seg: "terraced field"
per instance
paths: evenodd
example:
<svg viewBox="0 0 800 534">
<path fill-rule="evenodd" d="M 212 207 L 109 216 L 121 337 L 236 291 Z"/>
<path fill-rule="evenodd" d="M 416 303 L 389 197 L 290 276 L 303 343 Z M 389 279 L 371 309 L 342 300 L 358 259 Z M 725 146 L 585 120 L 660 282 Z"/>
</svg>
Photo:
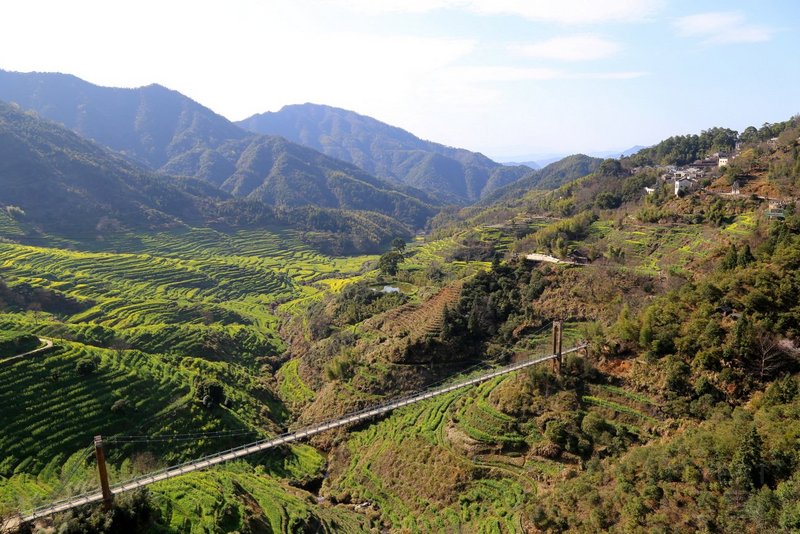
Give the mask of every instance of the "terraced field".
<svg viewBox="0 0 800 534">
<path fill-rule="evenodd" d="M 339 499 L 348 498 L 354 503 L 370 502 L 390 520 L 393 529 L 412 532 L 453 531 L 486 532 L 523 532 L 523 519 L 543 484 L 559 479 L 572 460 L 553 460 L 538 456 L 532 452 L 548 441 L 539 429 L 535 420 L 515 417 L 498 409 L 495 396 L 502 386 L 516 387 L 526 380 L 524 375 L 512 375 L 487 382 L 473 389 L 458 392 L 399 410 L 385 420 L 353 434 L 341 452 L 335 452 L 331 475 L 322 489 Z M 610 425 L 643 438 L 652 437 L 659 424 L 657 403 L 648 397 L 623 388 L 601 384 L 589 384 L 588 394 L 582 397 L 584 409 L 581 414 L 593 413 Z M 454 493 L 459 497 L 455 500 L 448 500 Z"/>
<path fill-rule="evenodd" d="M 281 430 L 289 412 L 275 393 L 253 371 L 260 358 L 278 355 L 284 348 L 276 332 L 279 305 L 316 297 L 361 276 L 362 264 L 375 258 L 330 258 L 302 245 L 291 232 L 254 230 L 225 233 L 207 229 L 188 229 L 166 233 L 122 236 L 87 242 L 33 240 L 42 247 L 0 241 L 0 278 L 12 288 L 42 288 L 78 303 L 70 313 L 46 307 L 0 312 L 0 331 L 44 333 L 56 338 L 57 350 L 47 355 L 0 366 L 0 513 L 27 508 L 97 485 L 92 459 L 86 448 L 95 434 L 105 435 L 112 483 L 151 469 L 232 447 Z M 260 456 L 263 474 L 251 479 L 247 495 L 225 496 L 226 506 L 249 499 L 261 500 L 274 528 L 289 527 L 306 518 L 313 525 L 328 528 L 356 523 L 342 509 L 311 518 L 306 494 L 275 480 L 320 476 L 321 458 L 315 450 L 300 445 L 272 455 Z M 217 380 L 225 386 L 226 407 L 204 408 L 193 395 L 197 380 Z M 202 502 L 180 513 L 171 508 L 170 525 L 213 520 L 215 511 Z M 0 212 L 0 231 L 19 234 L 23 231 L 4 211 Z M 300 381 L 283 380 L 283 393 L 310 394 Z M 113 441 L 118 434 L 150 436 L 150 441 Z M 169 436 L 212 432 L 212 436 L 175 440 Z M 163 506 L 183 505 L 187 498 L 166 492 L 176 499 Z M 232 478 L 217 474 L 208 477 L 221 477 L 229 490 Z M 202 491 L 185 491 L 201 501 Z M 285 503 L 284 511 L 272 506 L 272 501 Z M 294 372 L 281 375 L 300 380 Z"/>
<path fill-rule="evenodd" d="M 247 466 L 234 467 L 229 469 L 195 473 L 155 485 L 152 489 L 156 502 L 161 507 L 163 520 L 173 530 L 183 532 L 245 531 L 268 532 L 364 532 L 369 525 L 363 516 L 343 508 L 314 506 L 309 502 L 307 493 L 280 482 L 259 475 Z"/>
<path fill-rule="evenodd" d="M 244 368 L 198 359 L 168 359 L 135 351 L 105 350 L 62 341 L 60 349 L 48 355 L 0 365 L 0 429 L 0 511 L 26 509 L 97 484 L 90 446 L 93 436 L 99 434 L 106 438 L 111 482 L 119 482 L 136 474 L 249 442 L 277 428 L 273 421 L 283 421 L 288 415 L 282 405 Z M 272 474 L 279 477 L 302 475 L 309 470 L 300 459 L 309 455 L 301 445 L 280 453 L 278 461 L 267 454 L 261 458 Z M 224 384 L 229 407 L 203 408 L 193 395 L 192 385 L 197 378 L 215 378 Z M 93 362 L 94 369 L 81 371 L 80 362 Z M 118 440 L 119 434 L 150 437 Z M 319 455 L 310 448 L 316 466 L 322 465 Z M 186 435 L 197 436 L 190 439 L 171 438 Z"/>
<path fill-rule="evenodd" d="M 520 531 L 521 507 L 531 486 L 512 466 L 501 461 L 492 462 L 468 453 L 452 442 L 452 426 L 470 426 L 493 443 L 498 438 L 487 434 L 496 430 L 493 425 L 507 423 L 506 417 L 493 409 L 480 413 L 469 410 L 505 379 L 501 378 L 481 385 L 478 389 L 456 392 L 398 411 L 388 419 L 352 435 L 346 446 L 348 462 L 345 471 L 332 474 L 324 489 L 335 496 L 346 494 L 354 503 L 372 501 L 392 523 L 392 528 L 414 532 L 458 531 L 491 532 Z M 499 428 L 501 435 L 508 435 L 508 428 Z M 455 492 L 460 496 L 454 501 L 449 500 Z M 490 420 L 483 420 L 488 413 Z"/>
<path fill-rule="evenodd" d="M 228 234 L 209 229 L 190 229 L 159 234 L 122 236 L 75 245 L 79 250 L 0 243 L 0 277 L 12 286 L 24 283 L 56 291 L 82 302 L 86 310 L 71 316 L 53 317 L 47 314 L 8 314 L 0 317 L 0 323 L 95 344 L 107 345 L 115 340 L 148 352 L 192 355 L 251 362 L 260 357 L 278 353 L 284 348 L 275 333 L 278 320 L 277 307 L 284 302 L 296 302 L 319 295 L 328 288 L 339 287 L 356 276 L 367 258 L 329 258 L 309 249 L 287 231 L 245 230 Z"/>
<path fill-rule="evenodd" d="M 75 344 L 68 344 L 61 352 L 37 358 L 22 360 L 10 365 L 0 366 L 0 401 L 4 408 L 0 414 L 0 448 L 4 457 L 0 460 L 0 473 L 6 476 L 15 472 L 40 472 L 54 457 L 72 452 L 91 441 L 92 432 L 111 434 L 121 431 L 129 424 L 126 418 L 114 416 L 110 408 L 117 400 L 126 399 L 133 411 L 156 413 L 188 392 L 185 378 L 175 373 L 175 368 L 143 353 L 133 351 L 117 352 L 93 349 Z M 91 358 L 99 358 L 97 371 L 83 377 L 76 369 L 76 362 Z"/>
<path fill-rule="evenodd" d="M 12 217 L 6 209 L 0 209 L 0 235 L 16 235 L 22 233 L 21 225 Z"/>
<path fill-rule="evenodd" d="M 287 403 L 290 409 L 294 410 L 306 403 L 312 401 L 315 397 L 315 393 L 303 381 L 298 372 L 299 359 L 292 359 L 282 366 L 277 375 L 279 385 L 278 390 L 283 401 Z"/>
<path fill-rule="evenodd" d="M 594 384 L 589 387 L 588 395 L 584 395 L 582 399 L 585 404 L 599 413 L 607 420 L 642 438 L 648 438 L 653 436 L 660 424 L 659 405 L 656 401 L 644 395 L 632 393 L 623 388 L 607 385 Z"/>
<path fill-rule="evenodd" d="M 133 351 L 118 352 L 95 349 L 75 344 L 65 344 L 63 351 L 0 366 L 0 426 L 3 430 L 0 434 L 0 507 L 16 503 L 22 505 L 29 504 L 32 498 L 45 496 L 54 487 L 64 471 L 60 468 L 66 459 L 90 444 L 93 435 L 100 433 L 108 435 L 128 430 L 137 414 L 157 414 L 189 392 L 185 377 L 172 366 L 146 354 Z M 97 358 L 97 370 L 83 376 L 76 368 L 77 362 Z M 111 411 L 114 404 L 123 399 L 127 407 L 124 413 Z M 150 431 L 160 428 L 156 417 L 145 429 Z"/>
<path fill-rule="evenodd" d="M 606 239 L 608 244 L 624 251 L 626 264 L 631 265 L 636 272 L 646 275 L 660 275 L 672 269 L 684 270 L 690 263 L 707 258 L 719 245 L 719 232 L 703 225 L 664 224 L 666 225 L 626 224 L 623 230 L 616 229 L 608 220 L 593 223 L 591 230 L 594 236 Z"/>
<path fill-rule="evenodd" d="M 401 306 L 373 319 L 368 320 L 364 322 L 364 327 L 368 329 L 374 329 L 381 332 L 391 334 L 409 334 L 416 338 L 424 336 L 438 336 L 443 326 L 443 314 L 446 306 L 452 303 L 459 297 L 461 289 L 461 283 L 456 283 L 444 288 L 422 305 L 412 303 Z"/>
<path fill-rule="evenodd" d="M 410 259 L 402 266 L 406 268 L 420 268 L 432 262 L 442 263 L 449 253 L 459 246 L 454 238 L 446 238 L 432 241 L 418 241 L 409 246 Z"/>
</svg>

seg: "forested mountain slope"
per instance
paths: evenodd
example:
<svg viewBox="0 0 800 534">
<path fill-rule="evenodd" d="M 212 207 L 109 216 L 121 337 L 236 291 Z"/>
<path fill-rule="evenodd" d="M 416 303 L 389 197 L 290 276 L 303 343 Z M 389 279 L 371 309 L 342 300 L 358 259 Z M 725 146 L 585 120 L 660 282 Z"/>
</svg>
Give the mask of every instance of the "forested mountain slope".
<svg viewBox="0 0 800 534">
<path fill-rule="evenodd" d="M 527 192 L 534 189 L 543 190 L 556 189 L 564 184 L 591 173 L 596 170 L 603 160 L 581 154 L 576 154 L 562 159 L 537 170 L 518 180 L 494 191 L 479 203 L 484 206 L 495 203 L 499 204 L 511 202 Z"/>
<path fill-rule="evenodd" d="M 172 175 L 189 176 L 207 181 L 237 196 L 261 201 L 277 207 L 313 206 L 373 211 L 394 217 L 417 228 L 434 212 L 430 205 L 438 202 L 416 189 L 373 177 L 356 167 L 276 137 L 249 133 L 178 92 L 156 85 L 133 89 L 99 87 L 69 75 L 46 73 L 19 73 L 0 71 L 0 98 L 37 113 L 156 170 Z"/>
<path fill-rule="evenodd" d="M 524 166 L 504 166 L 480 154 L 423 140 L 404 130 L 354 112 L 328 106 L 307 103 L 300 105 L 284 106 L 280 111 L 258 114 L 237 123 L 248 130 L 265 134 L 279 135 L 339 159 L 350 162 L 375 175 L 393 179 L 426 190 L 435 192 L 444 198 L 460 203 L 473 202 L 489 193 L 530 173 L 531 169 Z"/>
<path fill-rule="evenodd" d="M 202 180 L 171 177 L 152 172 L 54 123 L 43 120 L 14 106 L 0 102 L 0 206 L 3 216 L 2 232 L 7 236 L 30 237 L 44 233 L 91 238 L 134 230 L 153 230 L 191 226 L 261 227 L 275 225 L 302 230 L 307 242 L 330 252 L 338 253 L 374 250 L 398 236 L 409 236 L 415 226 L 423 223 L 431 208 L 400 193 L 388 193 L 370 184 L 341 177 L 308 186 L 345 194 L 342 203 L 350 207 L 375 207 L 397 216 L 393 217 L 373 211 L 327 207 L 336 205 L 337 197 L 318 200 L 323 207 L 309 206 L 296 196 L 294 204 L 277 210 L 257 200 L 237 198 Z M 304 191 L 284 184 L 287 194 L 298 195 Z M 358 197 L 360 190 L 374 196 Z"/>
<path fill-rule="evenodd" d="M 67 130 L 0 102 L 0 184 L 0 204 L 17 208 L 11 211 L 23 221 L 35 223 L 52 230 L 68 227 L 92 231 L 103 225 L 121 224 L 148 227 L 166 227 L 182 221 L 202 222 L 213 203 L 230 199 L 229 195 L 204 182 L 193 180 L 178 180 L 156 175 Z"/>
</svg>

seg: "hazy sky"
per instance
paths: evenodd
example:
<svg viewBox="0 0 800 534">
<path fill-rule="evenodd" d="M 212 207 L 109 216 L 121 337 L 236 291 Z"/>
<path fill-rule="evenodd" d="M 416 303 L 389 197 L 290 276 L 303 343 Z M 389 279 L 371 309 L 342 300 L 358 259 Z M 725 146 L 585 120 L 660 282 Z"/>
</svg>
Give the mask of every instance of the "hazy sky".
<svg viewBox="0 0 800 534">
<path fill-rule="evenodd" d="M 743 129 L 746 125 L 783 120 L 800 111 L 800 10 L 799 1 L 533 0 L 140 0 L 66 1 L 5 0 L 0 33 L 0 69 L 67 72 L 100 85 L 131 87 L 156 83 L 175 89 L 233 120 L 295 103 L 312 102 L 346 108 L 404 128 L 424 138 L 485 153 L 499 161 L 549 153 L 586 152 L 650 144 L 674 134 L 693 133 L 715 125 Z"/>
</svg>

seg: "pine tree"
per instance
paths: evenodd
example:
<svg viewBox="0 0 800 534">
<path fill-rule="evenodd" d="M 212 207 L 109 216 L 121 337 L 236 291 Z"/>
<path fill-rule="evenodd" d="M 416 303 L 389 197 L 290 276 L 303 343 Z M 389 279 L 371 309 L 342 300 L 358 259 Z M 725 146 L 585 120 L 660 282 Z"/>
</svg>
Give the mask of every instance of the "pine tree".
<svg viewBox="0 0 800 534">
<path fill-rule="evenodd" d="M 734 269 L 737 265 L 738 261 L 738 255 L 736 246 L 734 244 L 727 250 L 726 254 L 721 263 L 721 268 L 724 270 L 730 270 Z"/>
<path fill-rule="evenodd" d="M 742 439 L 734 453 L 730 466 L 730 471 L 733 485 L 742 489 L 749 490 L 763 486 L 763 476 L 762 441 L 754 425 L 752 426 L 746 435 Z"/>
<path fill-rule="evenodd" d="M 749 244 L 745 244 L 741 251 L 740 251 L 738 255 L 736 264 L 740 267 L 744 267 L 752 263 L 755 259 L 751 251 Z"/>
</svg>

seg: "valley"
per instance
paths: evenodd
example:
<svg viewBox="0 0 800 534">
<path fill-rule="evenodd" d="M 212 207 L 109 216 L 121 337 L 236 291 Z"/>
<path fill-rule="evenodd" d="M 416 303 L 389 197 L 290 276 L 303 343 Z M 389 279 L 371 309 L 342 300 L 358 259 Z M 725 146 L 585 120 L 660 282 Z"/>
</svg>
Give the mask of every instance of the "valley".
<svg viewBox="0 0 800 534">
<path fill-rule="evenodd" d="M 293 107 L 294 121 L 246 120 L 252 129 L 302 124 L 310 147 L 243 129 L 183 96 L 160 87 L 116 91 L 68 78 L 71 97 L 54 108 L 48 91 L 63 95 L 64 77 L 12 75 L 3 71 L 4 89 L 24 102 L 0 105 L 0 470 L 0 517 L 21 531 L 64 532 L 596 532 L 763 532 L 767 524 L 789 533 L 800 527 L 800 425 L 800 312 L 799 118 L 741 133 L 719 128 L 672 138 L 616 160 L 575 155 L 536 170 L 502 167 L 479 155 L 422 141 L 409 133 L 335 107 Z M 310 428 L 309 436 L 115 496 L 112 510 L 89 505 L 18 526 L 19 514 L 100 487 L 92 438 L 102 435 L 111 485 L 244 445 Z M 736 154 L 727 164 L 710 165 L 689 190 L 675 186 L 677 168 L 716 153 Z M 524 363 L 552 353 L 551 325 L 562 320 L 564 350 L 558 365 Z M 321 432 L 314 425 L 376 406 L 393 408 Z M 477 383 L 406 403 L 395 400 L 471 380 Z M 354 149 L 340 162 L 329 157 L 374 136 L 370 158 Z M 116 138 L 96 118 L 122 109 Z M 448 183 L 437 173 L 455 161 L 461 164 Z M 22 109 L 22 103 L 49 114 L 59 125 Z M 97 107 L 76 105 L 95 93 Z M 334 139 L 345 125 L 357 133 Z M 484 373 L 520 366 L 500 377 Z M 434 161 L 413 171 L 411 161 Z"/>
</svg>

